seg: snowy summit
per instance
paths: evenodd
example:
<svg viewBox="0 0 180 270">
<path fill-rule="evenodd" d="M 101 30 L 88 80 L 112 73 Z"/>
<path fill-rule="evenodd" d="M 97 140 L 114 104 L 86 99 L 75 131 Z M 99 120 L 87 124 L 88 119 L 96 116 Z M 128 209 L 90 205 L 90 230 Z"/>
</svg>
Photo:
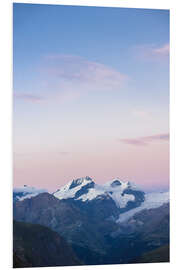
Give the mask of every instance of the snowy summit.
<svg viewBox="0 0 180 270">
<path fill-rule="evenodd" d="M 58 190 L 53 194 L 56 198 L 60 199 L 68 199 L 72 198 L 76 200 L 80 200 L 83 201 L 83 202 L 101 198 L 103 196 L 108 196 L 112 198 L 118 208 L 122 208 L 126 207 L 127 203 L 130 201 L 135 201 L 135 193 L 137 189 L 137 187 L 129 182 L 124 182 L 121 180 L 117 178 L 106 183 L 102 185 L 96 184 L 95 183 L 90 177 L 86 176 L 86 177 L 76 179 L 71 181 L 67 184 Z"/>
</svg>

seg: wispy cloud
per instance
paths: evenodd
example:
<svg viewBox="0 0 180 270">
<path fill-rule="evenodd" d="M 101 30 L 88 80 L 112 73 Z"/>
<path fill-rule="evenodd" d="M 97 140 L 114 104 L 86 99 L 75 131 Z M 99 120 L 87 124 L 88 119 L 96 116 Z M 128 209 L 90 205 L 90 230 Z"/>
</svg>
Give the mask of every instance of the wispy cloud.
<svg viewBox="0 0 180 270">
<path fill-rule="evenodd" d="M 24 93 L 19 93 L 15 92 L 14 95 L 15 98 L 20 99 L 31 102 L 35 103 L 44 101 L 45 99 L 44 97 L 32 94 Z"/>
<path fill-rule="evenodd" d="M 62 156 L 66 156 L 70 154 L 69 152 L 61 151 L 57 153 Z"/>
<path fill-rule="evenodd" d="M 43 150 L 28 152 L 15 152 L 13 153 L 16 158 L 32 157 L 43 154 L 43 155 L 47 155 L 45 156 L 50 155 L 67 156 L 71 154 L 70 152 L 64 151 L 44 151 L 44 148 Z"/>
<path fill-rule="evenodd" d="M 128 78 L 128 76 L 121 73 L 113 68 L 98 62 L 88 60 L 82 57 L 74 55 L 53 54 L 49 54 L 44 56 L 41 61 L 37 70 L 39 73 L 39 77 L 41 81 L 41 84 L 37 91 L 37 95 L 34 91 L 29 93 L 24 91 L 23 92 L 17 91 L 14 92 L 14 97 L 17 99 L 23 100 L 27 102 L 36 103 L 56 101 L 61 103 L 74 101 L 90 91 L 100 91 L 117 90 L 121 90 L 125 82 Z"/>
<path fill-rule="evenodd" d="M 60 82 L 62 87 L 62 83 L 73 83 L 74 86 L 79 86 L 84 88 L 84 90 L 87 88 L 93 90 L 106 90 L 119 89 L 122 87 L 123 83 L 127 77 L 127 76 L 121 73 L 113 68 L 103 64 L 94 61 L 90 61 L 84 58 L 79 56 L 69 55 L 64 55 L 58 54 L 60 55 L 47 55 L 45 58 L 45 62 L 43 70 L 49 77 L 54 78 Z"/>
<path fill-rule="evenodd" d="M 169 42 L 160 46 L 154 45 L 155 44 L 149 45 L 141 45 L 136 47 L 136 56 L 140 57 L 142 59 L 150 61 L 157 61 L 165 59 L 168 59 L 169 54 L 170 50 Z"/>
<path fill-rule="evenodd" d="M 170 48 L 169 44 L 164 44 L 163 46 L 158 48 L 154 48 L 152 49 L 152 53 L 156 55 L 166 56 L 169 55 Z"/>
<path fill-rule="evenodd" d="M 141 109 L 135 109 L 132 111 L 132 115 L 137 118 L 146 119 L 150 118 L 150 113 L 148 111 Z"/>
<path fill-rule="evenodd" d="M 151 143 L 158 141 L 169 141 L 169 133 L 164 133 L 166 134 L 158 134 L 150 136 L 140 137 L 132 139 L 130 138 L 124 139 L 120 139 L 119 141 L 126 144 L 137 146 L 146 146 L 150 144 Z"/>
</svg>

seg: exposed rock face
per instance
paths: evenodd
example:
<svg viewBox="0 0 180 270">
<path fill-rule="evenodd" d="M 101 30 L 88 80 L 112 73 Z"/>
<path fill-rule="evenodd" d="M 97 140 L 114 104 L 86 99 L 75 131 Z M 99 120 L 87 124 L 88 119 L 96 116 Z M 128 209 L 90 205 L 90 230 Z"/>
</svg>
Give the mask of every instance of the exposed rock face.
<svg viewBox="0 0 180 270">
<path fill-rule="evenodd" d="M 57 232 L 65 238 L 69 242 L 81 246 L 86 246 L 92 249 L 96 252 L 102 251 L 103 249 L 105 238 L 104 240 L 104 235 L 109 233 L 117 228 L 118 226 L 115 222 L 106 220 L 103 218 L 104 216 L 103 212 L 101 216 L 95 216 L 88 213 L 87 209 L 81 209 L 71 201 L 67 200 L 60 200 L 56 198 L 52 195 L 47 193 L 42 193 L 33 198 L 29 199 L 19 202 L 19 201 L 14 204 L 14 219 L 18 221 L 28 222 L 36 224 L 40 224 L 48 227 Z"/>
<path fill-rule="evenodd" d="M 140 190 L 133 184 L 116 179 L 103 185 L 98 185 L 89 177 L 73 180 L 52 194 L 46 192 L 20 200 L 14 202 L 14 220 L 36 224 L 40 224 L 47 227 L 56 232 L 66 240 L 72 247 L 80 261 L 85 264 L 102 264 L 127 263 L 147 252 L 160 247 L 169 243 L 169 204 L 167 204 L 169 197 L 168 193 L 156 193 L 146 194 Z"/>
</svg>

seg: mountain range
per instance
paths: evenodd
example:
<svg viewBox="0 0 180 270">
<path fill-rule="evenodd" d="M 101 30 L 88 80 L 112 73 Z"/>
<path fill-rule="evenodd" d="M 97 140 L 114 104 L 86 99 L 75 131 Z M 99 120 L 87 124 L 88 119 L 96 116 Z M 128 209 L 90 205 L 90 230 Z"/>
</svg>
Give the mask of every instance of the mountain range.
<svg viewBox="0 0 180 270">
<path fill-rule="evenodd" d="M 79 261 L 79 264 L 97 264 L 130 263 L 135 259 L 138 263 L 138 258 L 142 258 L 143 254 L 145 254 L 169 244 L 169 192 L 146 193 L 130 182 L 125 182 L 117 178 L 102 185 L 97 184 L 89 177 L 87 176 L 82 178 L 74 179 L 51 194 L 42 189 L 31 188 L 26 186 L 14 190 L 13 197 L 14 204 L 13 211 L 14 220 L 24 223 L 39 224 L 48 228 L 63 238 L 72 249 Z"/>
</svg>

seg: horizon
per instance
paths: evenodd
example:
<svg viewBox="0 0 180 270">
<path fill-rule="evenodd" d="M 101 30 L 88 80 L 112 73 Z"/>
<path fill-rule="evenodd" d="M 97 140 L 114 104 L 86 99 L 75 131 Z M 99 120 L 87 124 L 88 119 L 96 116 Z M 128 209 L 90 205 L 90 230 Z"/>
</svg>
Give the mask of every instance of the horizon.
<svg viewBox="0 0 180 270">
<path fill-rule="evenodd" d="M 169 189 L 169 10 L 122 8 L 111 8 L 76 6 L 31 4 L 14 3 L 13 8 L 13 74 L 14 112 L 13 116 L 14 132 L 13 138 L 14 160 L 14 175 L 13 186 L 19 186 L 26 185 L 53 190 L 82 175 L 91 175 L 99 185 L 117 177 L 125 181 L 131 181 L 148 190 L 158 190 Z"/>
<path fill-rule="evenodd" d="M 17 189 L 17 190 L 19 189 L 28 188 L 38 190 L 44 190 L 44 192 L 48 191 L 46 192 L 52 193 L 60 189 L 66 185 L 74 181 L 75 180 L 84 178 L 84 179 L 88 177 L 88 178 L 92 178 L 91 179 L 94 183 L 98 185 L 102 185 L 106 184 L 115 180 L 120 180 L 120 181 L 125 183 L 126 182 L 130 182 L 131 184 L 135 184 L 136 187 L 148 193 L 149 192 L 169 192 L 169 187 L 165 187 L 163 188 L 161 187 L 153 189 L 147 189 L 141 185 L 138 185 L 137 187 L 136 183 L 135 183 L 131 181 L 127 181 L 120 179 L 122 178 L 117 177 L 109 180 L 105 182 L 99 183 L 95 181 L 97 180 L 92 177 L 87 176 L 83 176 L 83 177 L 74 178 L 70 180 L 69 180 L 64 184 L 60 186 L 58 186 L 54 189 L 55 188 L 44 189 L 43 186 L 30 186 L 25 184 L 21 186 L 15 186 L 13 187 L 13 191 Z"/>
</svg>

